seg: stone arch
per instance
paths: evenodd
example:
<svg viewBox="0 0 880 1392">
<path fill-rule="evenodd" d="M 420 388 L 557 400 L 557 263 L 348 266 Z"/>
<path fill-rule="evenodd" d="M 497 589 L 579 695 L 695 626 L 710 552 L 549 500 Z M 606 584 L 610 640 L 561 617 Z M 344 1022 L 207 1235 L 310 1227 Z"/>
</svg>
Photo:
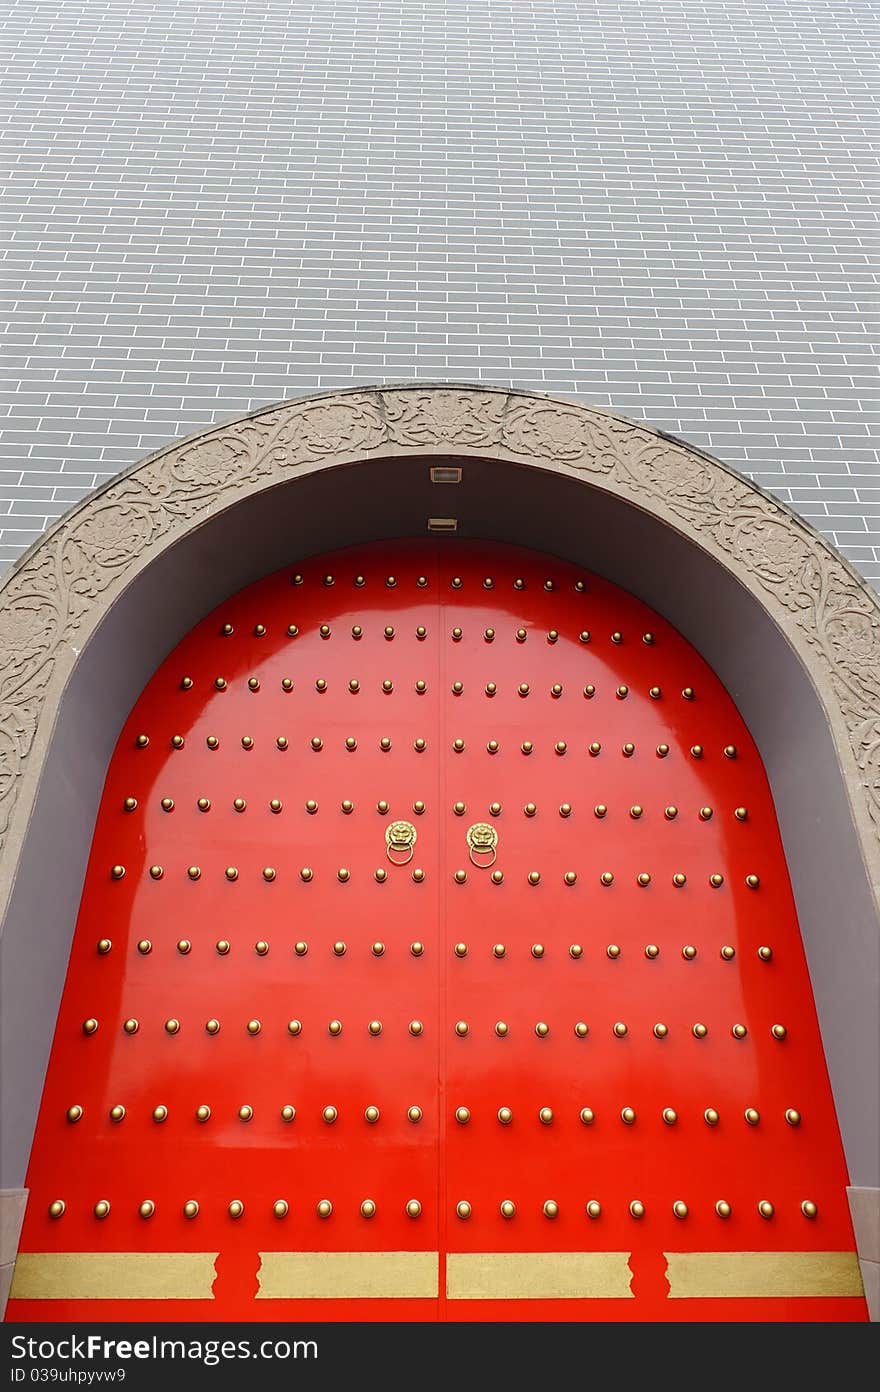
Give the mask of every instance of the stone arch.
<svg viewBox="0 0 880 1392">
<path fill-rule="evenodd" d="M 702 451 L 653 429 L 572 401 L 524 391 L 421 382 L 303 396 L 176 442 L 118 476 L 70 511 L 31 548 L 0 586 L 0 912 L 6 912 L 2 946 L 5 1115 L 4 1186 L 22 1183 L 97 803 L 109 756 L 124 716 L 155 666 L 186 630 L 225 595 L 294 557 L 357 541 L 423 532 L 429 516 L 454 516 L 461 534 L 516 541 L 587 563 L 660 609 L 696 645 L 726 683 L 755 734 L 770 778 L 789 862 L 852 1180 L 866 1186 L 877 1182 L 876 909 L 880 883 L 880 602 L 827 540 L 776 499 Z M 457 488 L 432 483 L 428 465 L 460 465 L 464 477 Z"/>
</svg>

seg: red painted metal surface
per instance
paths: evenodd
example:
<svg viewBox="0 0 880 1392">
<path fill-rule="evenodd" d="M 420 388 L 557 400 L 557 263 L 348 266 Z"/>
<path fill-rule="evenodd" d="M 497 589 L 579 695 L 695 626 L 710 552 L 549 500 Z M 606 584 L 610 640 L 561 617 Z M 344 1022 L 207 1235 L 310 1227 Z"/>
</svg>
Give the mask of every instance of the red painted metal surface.
<svg viewBox="0 0 880 1392">
<path fill-rule="evenodd" d="M 865 1304 L 856 1298 L 670 1300 L 664 1252 L 851 1251 L 846 1172 L 789 881 L 767 781 L 753 740 L 717 677 L 674 629 L 635 598 L 556 559 L 495 544 L 398 542 L 342 552 L 268 578 L 222 604 L 179 645 L 149 683 L 122 731 L 101 802 L 27 1183 L 31 1190 L 22 1251 L 220 1251 L 212 1301 L 11 1300 L 8 1319 L 263 1319 L 862 1320 Z M 628 1252 L 634 1299 L 446 1300 L 446 1253 Z M 261 1252 L 439 1251 L 437 1299 L 255 1300 Z M 384 831 L 397 818 L 417 829 L 412 862 L 390 865 Z M 467 829 L 476 822 L 496 828 L 496 856 L 469 857 Z M 67 1205 L 61 1219 L 46 1213 L 55 1198 Z"/>
</svg>

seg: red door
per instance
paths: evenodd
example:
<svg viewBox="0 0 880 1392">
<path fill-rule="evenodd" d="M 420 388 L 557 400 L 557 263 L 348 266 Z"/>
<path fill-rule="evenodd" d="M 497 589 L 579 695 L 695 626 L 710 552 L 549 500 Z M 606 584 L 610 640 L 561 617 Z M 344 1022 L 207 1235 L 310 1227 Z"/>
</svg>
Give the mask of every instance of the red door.
<svg viewBox="0 0 880 1392">
<path fill-rule="evenodd" d="M 854 1320 L 866 1318 L 845 1195 L 847 1177 L 788 876 L 767 781 L 749 733 L 717 677 L 671 626 L 630 595 L 559 560 L 494 543 L 388 542 L 319 558 L 251 586 L 198 625 L 155 674 L 126 723 L 107 774 L 27 1181 L 30 1194 L 9 1319 Z"/>
</svg>

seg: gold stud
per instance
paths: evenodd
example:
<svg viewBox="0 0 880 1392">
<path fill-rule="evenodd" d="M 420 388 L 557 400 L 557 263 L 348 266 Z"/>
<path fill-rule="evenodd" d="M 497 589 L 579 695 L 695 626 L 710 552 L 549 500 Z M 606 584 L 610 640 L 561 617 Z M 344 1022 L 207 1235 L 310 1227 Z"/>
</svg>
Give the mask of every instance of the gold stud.
<svg viewBox="0 0 880 1392">
<path fill-rule="evenodd" d="M 199 1122 L 203 1123 L 210 1119 L 211 1114 L 211 1110 L 209 1106 L 205 1104 L 201 1104 L 196 1110 L 195 1116 Z"/>
<path fill-rule="evenodd" d="M 762 944 L 757 950 L 757 955 L 761 961 L 768 962 L 772 959 L 773 951 L 771 947 Z"/>
<path fill-rule="evenodd" d="M 466 1220 L 471 1216 L 472 1208 L 469 1202 L 462 1200 L 457 1203 L 456 1208 L 456 1213 L 459 1219 Z"/>
<path fill-rule="evenodd" d="M 618 699 L 625 699 L 628 695 L 629 689 L 627 685 L 621 683 L 616 690 L 616 695 Z"/>
<path fill-rule="evenodd" d="M 540 1109 L 538 1115 L 539 1121 L 544 1125 L 548 1125 L 552 1124 L 554 1117 L 552 1109 L 545 1106 Z"/>
<path fill-rule="evenodd" d="M 548 1200 L 544 1202 L 542 1209 L 544 1216 L 549 1219 L 554 1219 L 558 1216 L 559 1208 L 558 1203 L 553 1200 Z"/>
<path fill-rule="evenodd" d="M 516 1206 L 512 1200 L 506 1199 L 500 1203 L 500 1214 L 506 1219 L 510 1219 L 514 1217 L 516 1212 Z"/>
<path fill-rule="evenodd" d="M 375 1215 L 376 1209 L 376 1203 L 371 1199 L 364 1199 L 360 1206 L 360 1214 L 366 1219 L 370 1219 Z"/>
<path fill-rule="evenodd" d="M 407 1115 L 408 1119 L 411 1123 L 416 1124 L 422 1119 L 422 1109 L 418 1106 L 412 1106 L 408 1108 Z"/>
<path fill-rule="evenodd" d="M 756 889 L 760 883 L 759 877 L 755 874 L 750 874 L 745 877 L 745 884 L 751 889 Z"/>
<path fill-rule="evenodd" d="M 704 1119 L 707 1125 L 715 1127 L 719 1121 L 719 1114 L 717 1110 L 713 1108 L 707 1108 L 704 1112 Z"/>
<path fill-rule="evenodd" d="M 171 746 L 175 749 L 180 749 L 184 747 L 185 741 L 183 735 L 176 734 L 171 737 Z"/>
<path fill-rule="evenodd" d="M 332 574 L 328 574 L 323 577 L 323 583 L 325 587 L 332 587 L 335 583 L 335 578 Z"/>
<path fill-rule="evenodd" d="M 502 883 L 504 878 L 504 873 L 500 868 L 496 868 L 491 873 L 490 879 L 492 883 L 498 885 Z"/>
<path fill-rule="evenodd" d="M 283 805 L 281 799 L 277 798 L 272 798 L 269 803 L 270 811 L 274 814 L 281 813 Z"/>
<path fill-rule="evenodd" d="M 583 1021 L 577 1021 L 574 1026 L 574 1032 L 577 1038 L 586 1038 L 589 1033 L 589 1025 Z"/>
<path fill-rule="evenodd" d="M 706 1037 L 708 1033 L 708 1027 L 703 1023 L 697 1023 L 693 1024 L 692 1032 L 695 1038 L 702 1039 Z"/>
<path fill-rule="evenodd" d="M 656 1038 L 661 1039 L 666 1038 L 668 1034 L 668 1026 L 662 1022 L 657 1022 L 653 1027 L 653 1032 Z"/>
<path fill-rule="evenodd" d="M 722 1219 L 730 1218 L 732 1211 L 731 1205 L 725 1200 L 721 1199 L 715 1202 L 714 1208 L 718 1217 Z"/>
<path fill-rule="evenodd" d="M 417 640 L 422 641 L 427 637 L 427 629 L 424 625 L 420 625 L 415 629 Z"/>
<path fill-rule="evenodd" d="M 536 870 L 533 870 L 528 873 L 528 881 L 529 885 L 534 886 L 538 885 L 540 881 L 540 872 Z"/>
<path fill-rule="evenodd" d="M 559 699 L 563 693 L 563 686 L 559 683 L 554 683 L 551 687 L 551 696 L 555 699 Z"/>
<path fill-rule="evenodd" d="M 697 955 L 697 948 L 691 944 L 687 944 L 682 947 L 681 954 L 684 959 L 689 961 L 695 959 Z"/>
<path fill-rule="evenodd" d="M 272 867 L 268 866 L 263 868 L 262 873 L 262 878 L 267 882 L 272 882 L 276 877 L 276 870 Z"/>
<path fill-rule="evenodd" d="M 139 1216 L 143 1219 L 149 1219 L 154 1215 L 156 1206 L 154 1201 L 148 1199 L 141 1202 L 138 1208 Z"/>
<path fill-rule="evenodd" d="M 183 1206 L 183 1213 L 186 1219 L 191 1220 L 198 1216 L 200 1207 L 198 1201 L 190 1199 L 185 1202 Z"/>
<path fill-rule="evenodd" d="M 468 951 L 466 943 L 460 942 L 454 945 L 453 949 L 454 953 L 457 957 L 462 958 L 466 956 Z"/>
<path fill-rule="evenodd" d="M 744 1113 L 744 1117 L 747 1124 L 754 1127 L 760 1123 L 760 1114 L 755 1108 L 747 1108 Z"/>
<path fill-rule="evenodd" d="M 106 955 L 112 950 L 112 941 L 108 938 L 101 938 L 96 945 L 96 949 L 99 955 Z"/>
<path fill-rule="evenodd" d="M 686 883 L 686 875 L 681 872 L 676 872 L 672 878 L 673 885 L 676 887 L 683 887 Z"/>
<path fill-rule="evenodd" d="M 559 635 L 558 630 L 552 629 L 548 631 L 547 639 L 549 643 L 554 644 L 558 641 Z"/>
<path fill-rule="evenodd" d="M 531 817 L 536 816 L 537 808 L 534 803 L 529 802 L 524 807 L 524 812 L 526 816 Z"/>
<path fill-rule="evenodd" d="M 187 876 L 192 881 L 197 881 L 201 876 L 201 872 L 200 867 L 193 865 L 187 868 Z"/>
<path fill-rule="evenodd" d="M 124 877 L 126 872 L 124 866 L 118 864 L 111 867 L 111 878 L 115 880 L 120 880 Z"/>
<path fill-rule="evenodd" d="M 682 1220 L 688 1217 L 688 1206 L 683 1200 L 676 1200 L 672 1206 L 672 1210 L 675 1217 Z"/>
<path fill-rule="evenodd" d="M 722 874 L 718 873 L 713 873 L 709 878 L 710 885 L 714 888 L 718 888 L 722 886 L 724 882 L 724 878 Z"/>
<path fill-rule="evenodd" d="M 512 1110 L 506 1106 L 502 1106 L 497 1113 L 497 1118 L 500 1124 L 505 1125 L 509 1125 L 512 1120 Z"/>
<path fill-rule="evenodd" d="M 757 1206 L 758 1212 L 761 1217 L 768 1220 L 774 1216 L 775 1209 L 773 1204 L 767 1200 L 760 1200 Z"/>
<path fill-rule="evenodd" d="M 451 634 L 453 641 L 460 641 L 462 637 L 462 629 L 459 627 L 453 627 Z"/>
<path fill-rule="evenodd" d="M 214 735 L 209 735 L 206 739 L 206 745 L 210 750 L 215 751 L 219 748 L 220 742 L 218 737 Z"/>
<path fill-rule="evenodd" d="M 660 952 L 659 946 L 655 944 L 648 944 L 645 948 L 645 955 L 648 959 L 653 960 L 659 956 Z"/>
<path fill-rule="evenodd" d="M 382 692 L 390 695 L 393 690 L 393 682 L 389 679 L 384 679 L 382 683 Z"/>
<path fill-rule="evenodd" d="M 456 1109 L 455 1114 L 455 1119 L 459 1124 L 464 1125 L 468 1123 L 470 1119 L 470 1112 L 467 1107 L 461 1106 Z"/>
<path fill-rule="evenodd" d="M 228 1213 L 230 1218 L 234 1220 L 240 1219 L 244 1212 L 244 1205 L 242 1201 L 238 1200 L 233 1200 L 228 1205 Z"/>
<path fill-rule="evenodd" d="M 630 1107 L 624 1107 L 620 1114 L 622 1122 L 626 1125 L 633 1125 L 636 1120 L 636 1114 L 634 1109 Z"/>
<path fill-rule="evenodd" d="M 610 960 L 615 960 L 619 958 L 621 954 L 621 950 L 618 944 L 609 944 L 606 949 L 606 954 Z"/>
<path fill-rule="evenodd" d="M 136 738 L 136 746 L 143 749 L 149 745 L 149 737 L 145 734 L 139 734 Z"/>
<path fill-rule="evenodd" d="M 567 743 L 563 740 L 558 740 L 554 746 L 556 754 L 561 756 L 565 754 L 567 750 Z"/>
<path fill-rule="evenodd" d="M 364 1112 L 365 1120 L 370 1124 L 374 1124 L 379 1121 L 380 1113 L 379 1108 L 374 1105 L 368 1105 Z"/>
<path fill-rule="evenodd" d="M 688 686 L 683 688 L 681 694 L 684 699 L 690 701 L 694 699 L 695 692 L 693 688 Z"/>
<path fill-rule="evenodd" d="M 520 577 L 514 579 L 513 583 L 513 587 L 518 590 L 524 590 L 526 587 L 526 583 L 524 579 Z"/>
<path fill-rule="evenodd" d="M 412 1219 L 415 1219 L 419 1217 L 422 1211 L 422 1205 L 417 1199 L 410 1199 L 406 1205 L 406 1215 Z"/>
<path fill-rule="evenodd" d="M 731 1033 L 733 1037 L 739 1040 L 744 1039 L 747 1035 L 748 1031 L 746 1026 L 740 1023 L 735 1023 L 731 1028 Z"/>
<path fill-rule="evenodd" d="M 233 866 L 227 866 L 224 872 L 226 879 L 231 882 L 235 882 L 238 878 L 239 873 L 237 868 Z"/>
<path fill-rule="evenodd" d="M 464 884 L 467 879 L 467 874 L 466 870 L 459 868 L 454 873 L 454 881 L 459 884 Z"/>
<path fill-rule="evenodd" d="M 651 882 L 651 875 L 647 872 L 640 872 L 637 877 L 637 882 L 640 887 L 647 887 Z"/>
<path fill-rule="evenodd" d="M 810 1200 L 803 1200 L 799 1206 L 804 1217 L 811 1220 L 816 1218 L 818 1211 L 816 1203 Z"/>
<path fill-rule="evenodd" d="M 171 1035 L 176 1035 L 180 1030 L 180 1021 L 175 1018 L 170 1018 L 165 1021 L 164 1028 L 167 1033 Z"/>
<path fill-rule="evenodd" d="M 594 814 L 597 819 L 603 819 L 607 814 L 607 805 L 599 803 L 594 808 Z"/>
<path fill-rule="evenodd" d="M 498 1037 L 506 1037 L 509 1032 L 509 1027 L 507 1023 L 503 1021 L 498 1021 L 495 1025 L 495 1032 Z"/>
<path fill-rule="evenodd" d="M 350 878 L 350 872 L 348 868 L 344 867 L 340 867 L 337 872 L 337 878 L 339 882 L 346 883 Z"/>
<path fill-rule="evenodd" d="M 582 630 L 579 635 L 579 641 L 583 644 L 588 644 L 591 640 L 591 634 L 589 630 Z M 584 695 L 590 695 L 594 694 L 595 688 L 592 686 L 585 688 Z"/>
<path fill-rule="evenodd" d="M 721 958 L 726 961 L 731 961 L 735 958 L 736 950 L 734 946 L 728 944 L 721 946 L 720 953 Z"/>
<path fill-rule="evenodd" d="M 205 797 L 200 797 L 197 801 L 197 807 L 202 812 L 207 812 L 211 807 L 211 802 L 209 798 Z M 173 799 L 163 799 L 162 801 L 163 809 L 167 811 L 173 807 Z M 171 803 L 171 807 L 165 808 L 165 802 Z"/>
<path fill-rule="evenodd" d="M 282 1219 L 288 1215 L 289 1207 L 287 1200 L 279 1199 L 274 1202 L 273 1207 L 273 1213 L 276 1218 Z"/>
<path fill-rule="evenodd" d="M 669 744 L 661 743 L 656 748 L 656 753 L 658 757 L 663 758 L 667 757 L 669 753 Z"/>
<path fill-rule="evenodd" d="M 497 753 L 499 749 L 499 741 L 495 739 L 491 739 L 487 744 L 487 751 L 491 754 Z"/>
<path fill-rule="evenodd" d="M 594 1199 L 587 1202 L 585 1209 L 587 1216 L 591 1219 L 598 1219 L 601 1215 L 601 1204 L 596 1200 Z"/>
<path fill-rule="evenodd" d="M 774 1038 L 781 1041 L 787 1037 L 787 1030 L 785 1026 L 777 1023 L 772 1025 L 771 1029 L 771 1033 Z"/>
<path fill-rule="evenodd" d="M 82 1106 L 75 1104 L 68 1108 L 66 1114 L 67 1121 L 72 1124 L 77 1122 L 83 1117 L 83 1110 Z"/>
<path fill-rule="evenodd" d="M 372 943 L 371 950 L 374 956 L 380 957 L 384 955 L 385 951 L 385 944 L 380 941 Z"/>
<path fill-rule="evenodd" d="M 622 635 L 619 631 L 616 631 L 611 634 L 611 642 L 616 645 L 621 644 L 623 640 Z"/>
<path fill-rule="evenodd" d="M 249 1035 L 254 1036 L 258 1035 L 261 1031 L 261 1022 L 257 1019 L 252 1019 L 247 1022 L 246 1029 Z"/>
<path fill-rule="evenodd" d="M 132 1017 L 125 1020 L 123 1026 L 124 1032 L 129 1035 L 133 1035 L 137 1033 L 139 1029 L 139 1023 L 137 1019 Z M 92 1030 L 87 1030 L 84 1032 L 89 1033 L 95 1032 Z M 94 1022 L 95 1028 L 97 1028 L 97 1022 Z"/>
<path fill-rule="evenodd" d="M 138 801 L 136 797 L 130 796 L 124 799 L 123 807 L 125 812 L 132 812 L 137 809 Z M 163 798 L 163 805 L 165 800 Z"/>
<path fill-rule="evenodd" d="M 522 682 L 518 687 L 518 694 L 522 697 L 527 697 L 529 693 L 530 688 L 528 683 Z"/>
<path fill-rule="evenodd" d="M 657 700 L 661 699 L 662 694 L 661 687 L 654 685 L 649 688 L 649 695 L 652 699 Z"/>
<path fill-rule="evenodd" d="M 579 1117 L 583 1125 L 592 1125 L 595 1120 L 595 1114 L 592 1108 L 585 1107 L 580 1110 Z"/>
<path fill-rule="evenodd" d="M 469 1027 L 466 1021 L 460 1020 L 455 1025 L 455 1032 L 459 1037 L 463 1037 L 467 1035 L 469 1031 Z"/>
<path fill-rule="evenodd" d="M 354 803 L 349 799 L 344 799 L 340 804 L 343 814 L 350 815 L 354 809 Z"/>
<path fill-rule="evenodd" d="M 613 1025 L 613 1032 L 617 1038 L 625 1038 L 628 1032 L 628 1027 L 624 1022 L 618 1021 Z"/>
<path fill-rule="evenodd" d="M 322 1119 L 327 1124 L 332 1124 L 337 1120 L 338 1114 L 337 1107 L 330 1105 L 323 1107 L 322 1114 Z"/>
<path fill-rule="evenodd" d="M 329 1218 L 332 1214 L 333 1209 L 331 1201 L 323 1199 L 316 1205 L 316 1211 L 318 1216 L 323 1219 Z"/>
<path fill-rule="evenodd" d="M 634 1219 L 640 1219 L 644 1216 L 645 1210 L 644 1204 L 638 1200 L 633 1200 L 629 1205 L 629 1212 Z"/>
<path fill-rule="evenodd" d="M 116 1104 L 110 1109 L 109 1116 L 114 1123 L 119 1123 L 125 1118 L 126 1110 L 124 1106 L 120 1104 Z"/>
<path fill-rule="evenodd" d="M 603 886 L 607 887 L 613 884 L 614 878 L 613 872 L 605 871 L 600 877 Z"/>
<path fill-rule="evenodd" d="M 564 883 L 568 886 L 573 886 L 577 880 L 577 872 L 570 870 L 564 873 Z"/>
<path fill-rule="evenodd" d="M 493 642 L 495 637 L 495 632 L 494 628 L 488 627 L 484 632 L 484 640 L 489 643 Z"/>
<path fill-rule="evenodd" d="M 415 957 L 420 957 L 424 952 L 424 944 L 418 941 L 412 943 L 410 948 L 411 954 Z"/>
<path fill-rule="evenodd" d="M 93 1212 L 96 1218 L 103 1220 L 109 1215 L 111 1207 L 110 1202 L 106 1200 L 99 1200 L 94 1206 Z"/>
<path fill-rule="evenodd" d="M 298 1036 L 302 1030 L 302 1023 L 297 1019 L 292 1019 L 288 1021 L 287 1028 L 288 1033 L 292 1036 Z"/>
<path fill-rule="evenodd" d="M 296 1111 L 295 1107 L 287 1103 L 286 1105 L 282 1106 L 280 1114 L 283 1121 L 288 1123 L 294 1120 L 296 1115 Z"/>
<path fill-rule="evenodd" d="M 668 1107 L 663 1109 L 662 1114 L 662 1118 L 665 1124 L 671 1126 L 676 1124 L 678 1119 L 677 1112 L 672 1108 Z"/>
<path fill-rule="evenodd" d="M 305 866 L 300 869 L 300 879 L 304 882 L 310 882 L 313 878 L 313 871 L 309 866 Z"/>
<path fill-rule="evenodd" d="M 214 686 L 218 691 L 222 691 L 226 690 L 228 684 L 225 678 L 219 675 L 214 682 Z"/>
<path fill-rule="evenodd" d="M 541 959 L 545 953 L 545 948 L 543 944 L 536 943 L 531 946 L 531 955 L 535 958 Z"/>
<path fill-rule="evenodd" d="M 340 1035 L 343 1027 L 341 1021 L 337 1019 L 333 1019 L 328 1024 L 328 1032 L 335 1037 Z"/>
<path fill-rule="evenodd" d="M 748 810 L 744 807 L 737 807 L 734 811 L 734 815 L 737 820 L 742 822 L 748 820 Z"/>
<path fill-rule="evenodd" d="M 415 1019 L 410 1022 L 408 1028 L 411 1035 L 417 1037 L 422 1034 L 424 1026 L 422 1021 Z"/>
<path fill-rule="evenodd" d="M 187 939 L 179 939 L 176 945 L 177 951 L 182 955 L 188 955 L 191 951 L 192 945 L 191 940 Z"/>
<path fill-rule="evenodd" d="M 302 957 L 308 954 L 308 945 L 305 941 L 301 940 L 295 943 L 294 948 L 295 954 Z"/>
<path fill-rule="evenodd" d="M 83 1021 L 82 1028 L 83 1033 L 87 1035 L 93 1035 L 98 1029 L 98 1021 L 93 1016 Z"/>
<path fill-rule="evenodd" d="M 292 678 L 286 677 L 281 680 L 281 686 L 284 691 L 288 693 L 293 689 L 293 683 Z"/>
<path fill-rule="evenodd" d="M 361 574 L 359 574 L 354 577 L 353 582 L 354 586 L 360 588 L 364 587 L 366 583 L 366 578 Z"/>
<path fill-rule="evenodd" d="M 387 752 L 391 749 L 392 745 L 390 737 L 385 736 L 380 739 L 379 744 L 380 750 L 383 752 Z"/>
<path fill-rule="evenodd" d="M 48 1213 L 51 1219 L 56 1219 L 62 1217 L 66 1210 L 66 1205 L 63 1200 L 57 1199 L 48 1204 Z"/>
<path fill-rule="evenodd" d="M 795 1127 L 799 1126 L 801 1119 L 800 1113 L 796 1109 L 790 1108 L 785 1110 L 785 1121 L 791 1126 Z"/>
<path fill-rule="evenodd" d="M 152 1112 L 152 1118 L 156 1124 L 161 1124 L 166 1120 L 168 1115 L 168 1110 L 167 1106 L 160 1104 L 155 1107 Z"/>
</svg>

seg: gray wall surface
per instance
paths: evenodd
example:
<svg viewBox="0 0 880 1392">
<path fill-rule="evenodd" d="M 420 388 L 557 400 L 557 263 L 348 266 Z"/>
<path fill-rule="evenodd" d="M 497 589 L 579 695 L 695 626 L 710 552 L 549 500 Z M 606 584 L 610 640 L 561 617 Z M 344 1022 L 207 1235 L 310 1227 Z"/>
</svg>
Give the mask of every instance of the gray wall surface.
<svg viewBox="0 0 880 1392">
<path fill-rule="evenodd" d="M 9 311 L 0 466 L 0 561 L 11 559 L 85 491 L 174 437 L 309 389 L 411 378 L 483 381 L 564 393 L 651 423 L 701 446 L 765 484 L 831 536 L 867 577 L 880 582 L 880 467 L 870 431 L 878 412 L 871 334 L 877 279 L 870 262 L 876 227 L 876 10 L 870 0 L 147 0 L 17 0 L 6 23 L 12 178 L 6 197 Z"/>
</svg>

